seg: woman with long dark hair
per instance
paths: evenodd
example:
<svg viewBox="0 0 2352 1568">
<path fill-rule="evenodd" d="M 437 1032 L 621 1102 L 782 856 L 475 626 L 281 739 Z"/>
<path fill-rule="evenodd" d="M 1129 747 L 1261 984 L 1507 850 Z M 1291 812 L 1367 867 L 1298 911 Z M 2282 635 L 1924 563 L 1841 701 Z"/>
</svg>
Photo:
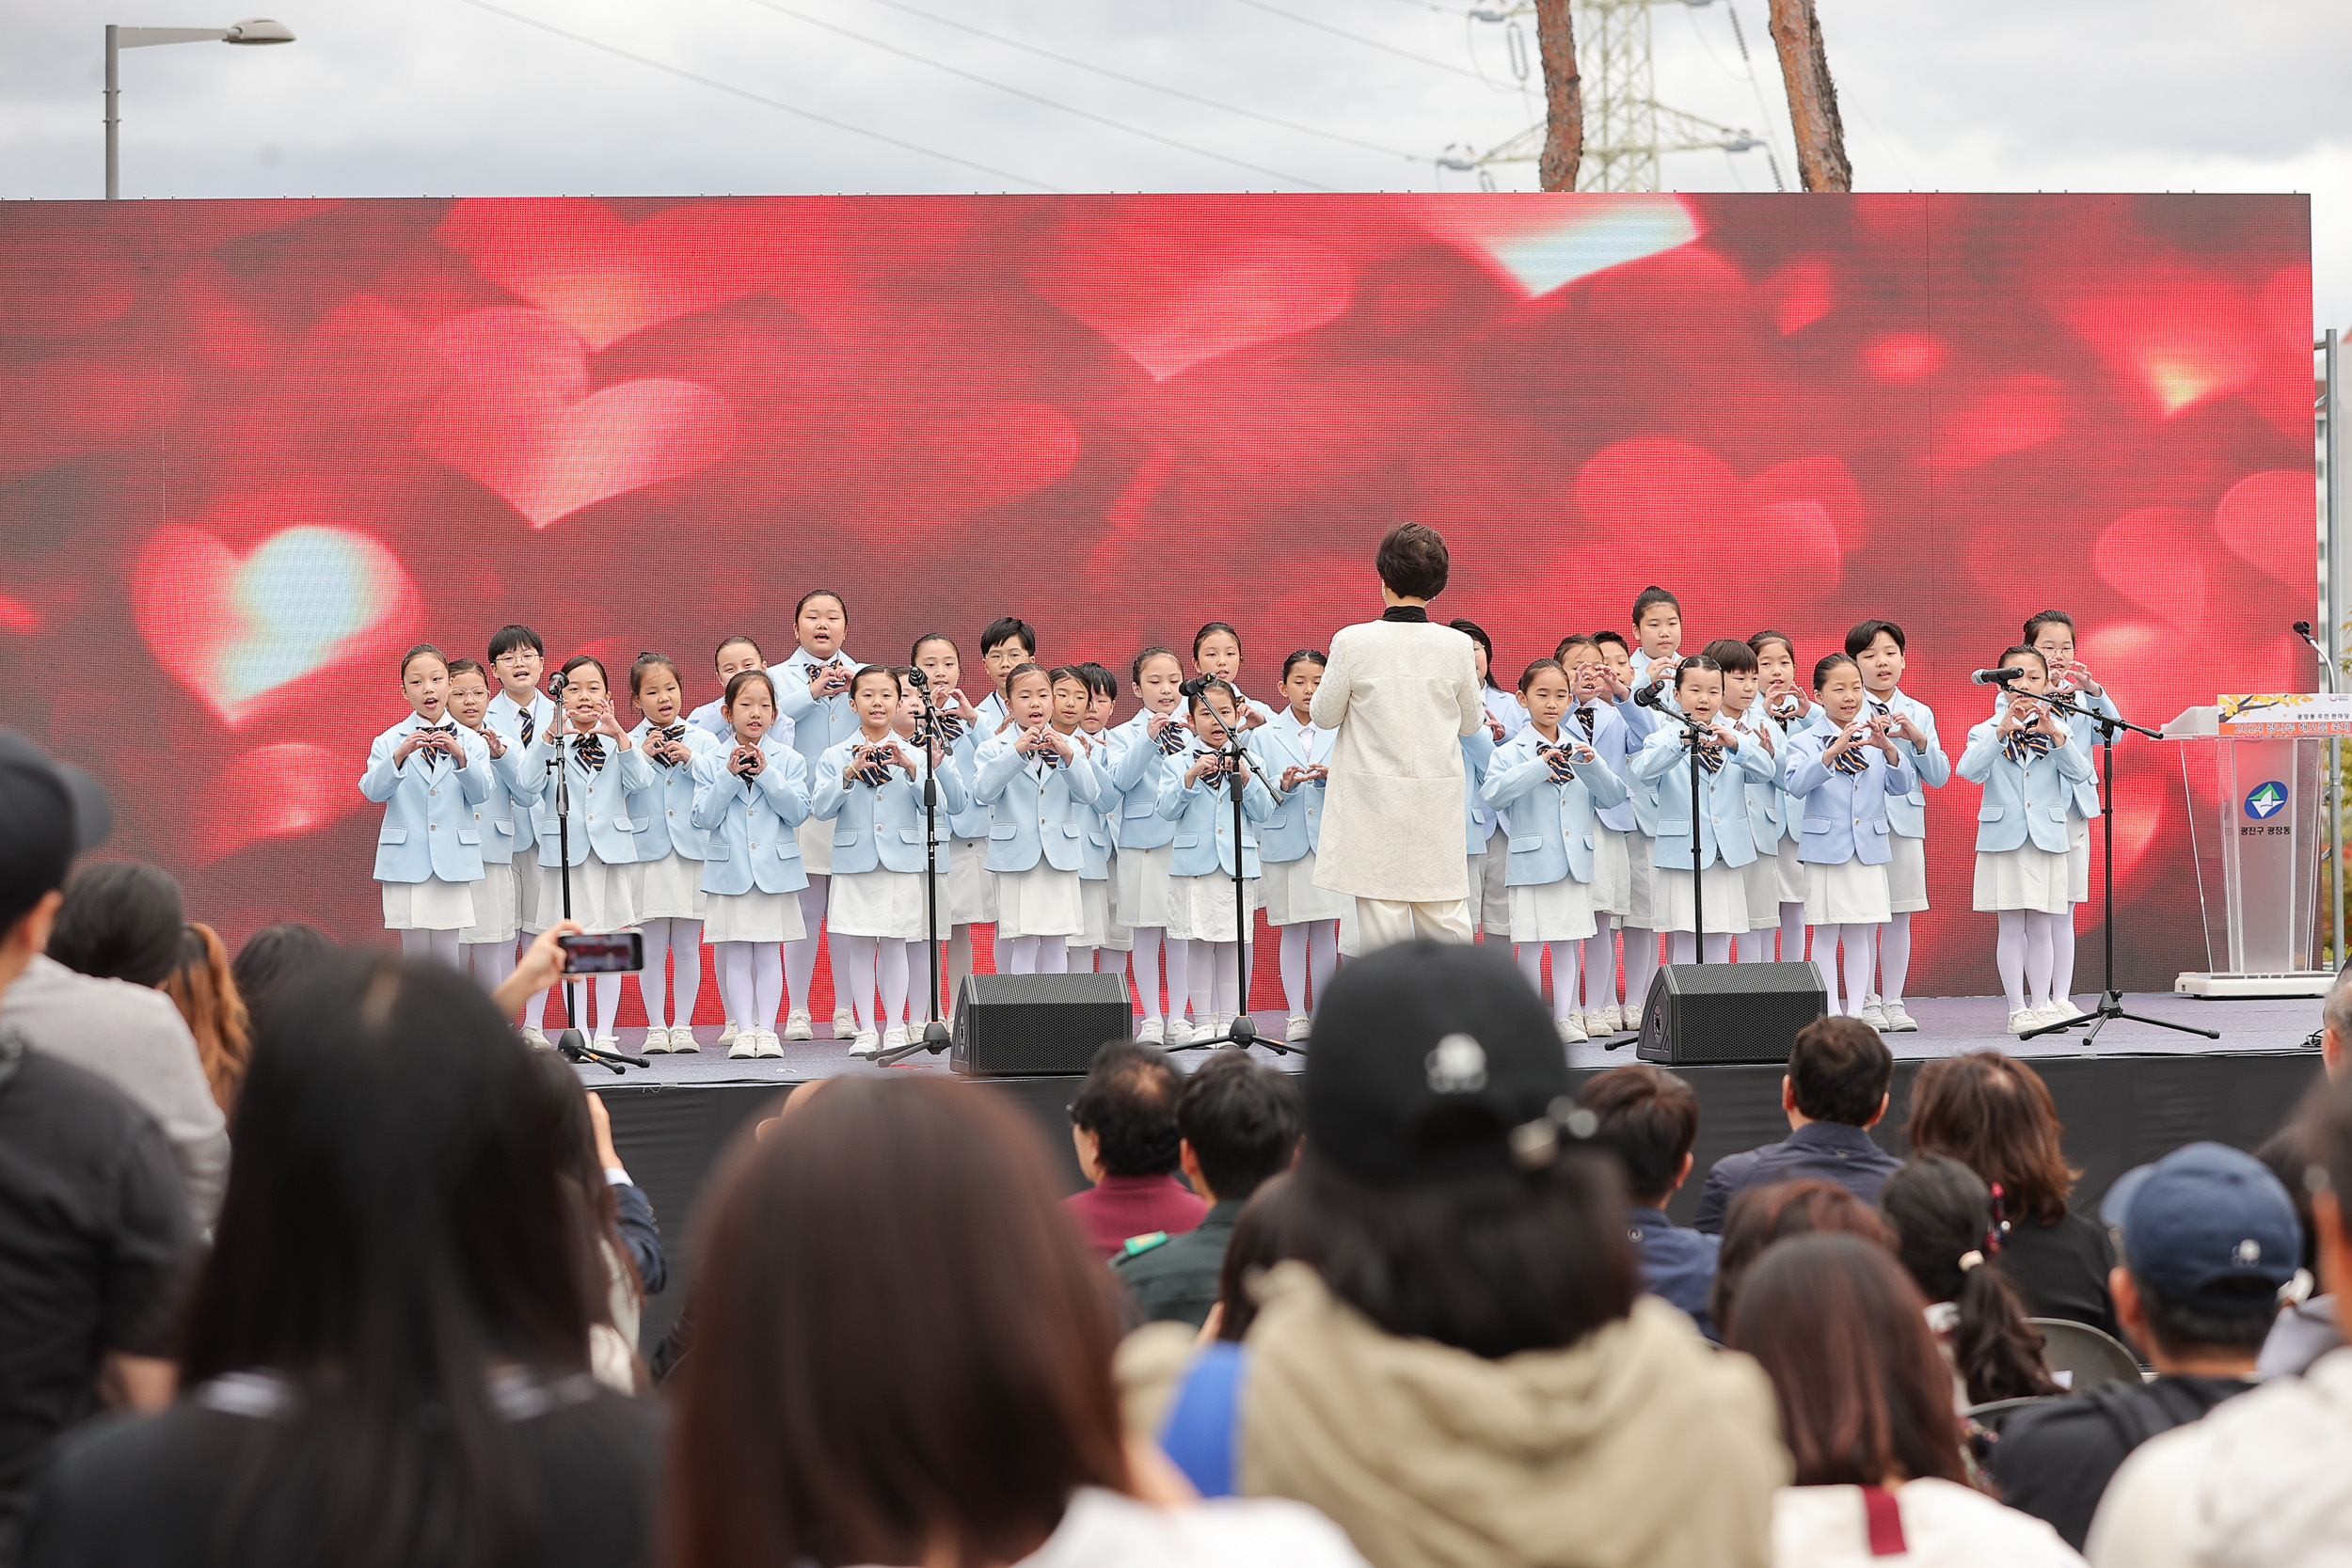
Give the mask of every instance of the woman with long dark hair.
<svg viewBox="0 0 2352 1568">
<path fill-rule="evenodd" d="M 1960 1162 L 1942 1155 L 1922 1155 L 1894 1173 L 1880 1191 L 1879 1211 L 1894 1234 L 1899 1259 L 1929 1301 L 1928 1318 L 1971 1404 L 2063 1392 L 2043 1363 L 2043 1337 L 2027 1323 L 2020 1296 L 1998 1264 L 2001 1250 L 1989 1186 Z"/>
<path fill-rule="evenodd" d="M 266 1013 L 232 1124 L 237 1156 L 211 1256 L 194 1292 L 181 1357 L 183 1397 L 164 1416 L 96 1428 L 66 1444 L 26 1525 L 25 1564 L 232 1565 L 238 1568 L 500 1568 L 533 1560 L 565 1568 L 631 1568 L 649 1561 L 657 1427 L 650 1409 L 600 1391 L 587 1374 L 590 1265 L 561 1184 L 563 1151 L 528 1053 L 474 982 L 435 963 L 353 955 L 328 958 Z"/>
</svg>

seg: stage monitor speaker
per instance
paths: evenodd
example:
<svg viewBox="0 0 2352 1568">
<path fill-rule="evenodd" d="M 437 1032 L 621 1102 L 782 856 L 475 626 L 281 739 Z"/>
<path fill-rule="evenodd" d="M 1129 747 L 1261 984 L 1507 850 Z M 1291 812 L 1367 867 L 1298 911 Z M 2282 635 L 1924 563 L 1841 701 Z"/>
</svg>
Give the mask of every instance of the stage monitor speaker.
<svg viewBox="0 0 2352 1568">
<path fill-rule="evenodd" d="M 1657 972 L 1647 997 L 1636 1053 L 1641 1060 L 1668 1065 L 1740 1064 L 1786 1064 L 1796 1034 L 1826 1011 L 1826 989 L 1814 962 L 1665 965 Z"/>
<path fill-rule="evenodd" d="M 955 1073 L 980 1077 L 1083 1075 L 1103 1043 L 1132 1038 L 1134 1015 L 1124 974 L 973 974 L 964 978 L 953 1012 L 950 1063 Z"/>
</svg>

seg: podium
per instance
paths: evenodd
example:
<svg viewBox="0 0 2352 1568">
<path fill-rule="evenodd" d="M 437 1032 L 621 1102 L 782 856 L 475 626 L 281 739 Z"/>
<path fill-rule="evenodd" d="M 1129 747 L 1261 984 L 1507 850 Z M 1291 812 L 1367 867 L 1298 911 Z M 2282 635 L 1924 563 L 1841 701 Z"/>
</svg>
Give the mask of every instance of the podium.
<svg viewBox="0 0 2352 1568">
<path fill-rule="evenodd" d="M 2322 996 L 2330 989 L 2334 973 L 2312 967 L 2319 898 L 2325 742 L 2352 733 L 2352 695 L 2269 693 L 2221 696 L 2215 705 L 2187 708 L 2162 730 L 2181 747 L 2183 780 L 2204 922 L 2209 971 L 2177 975 L 2175 993 L 2216 998 Z"/>
</svg>

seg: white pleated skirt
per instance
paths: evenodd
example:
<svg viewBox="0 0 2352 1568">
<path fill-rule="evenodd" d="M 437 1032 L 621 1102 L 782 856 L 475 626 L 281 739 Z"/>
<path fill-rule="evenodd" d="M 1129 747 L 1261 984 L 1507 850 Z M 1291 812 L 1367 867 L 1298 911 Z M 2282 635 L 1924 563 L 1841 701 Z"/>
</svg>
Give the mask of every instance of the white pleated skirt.
<svg viewBox="0 0 2352 1568">
<path fill-rule="evenodd" d="M 827 929 L 837 935 L 905 942 L 921 942 L 926 934 L 922 872 L 902 873 L 878 868 L 865 873 L 834 873 L 829 879 Z"/>
<path fill-rule="evenodd" d="M 702 920 L 705 916 L 707 895 L 700 885 L 705 863 L 684 857 L 675 850 L 659 861 L 636 863 L 629 868 L 636 878 L 635 905 L 639 920 L 664 919 Z"/>
<path fill-rule="evenodd" d="M 1350 899 L 1313 883 L 1316 857 L 1311 849 L 1295 861 L 1263 865 L 1261 884 L 1268 924 L 1279 927 L 1321 921 L 1335 921 L 1343 917 Z"/>
<path fill-rule="evenodd" d="M 1744 870 L 1725 864 L 1720 858 L 1699 873 L 1704 893 L 1705 930 L 1709 933 L 1741 934 L 1750 929 Z M 1692 875 L 1688 869 L 1656 868 L 1653 888 L 1654 919 L 1651 929 L 1688 932 L 1696 930 Z"/>
<path fill-rule="evenodd" d="M 946 881 L 947 894 L 941 923 L 944 931 L 956 925 L 991 924 L 997 918 L 995 878 L 985 866 L 986 841 L 958 838 L 949 840 Z"/>
<path fill-rule="evenodd" d="M 2070 896 L 2074 903 L 2089 902 L 2090 869 L 2091 858 L 2089 822 L 2080 816 L 2069 816 L 2070 835 L 2069 866 Z"/>
<path fill-rule="evenodd" d="M 534 932 L 545 928 L 535 918 L 539 882 L 537 876 L 537 844 L 535 839 L 525 839 L 519 832 L 511 869 L 516 880 L 517 925 L 520 932 Z"/>
<path fill-rule="evenodd" d="M 1147 849 L 1120 848 L 1114 866 L 1116 906 L 1121 921 L 1132 929 L 1167 928 L 1171 899 L 1169 866 L 1172 859 L 1172 845 Z"/>
<path fill-rule="evenodd" d="M 1628 894 L 1622 925 L 1637 928 L 1653 930 L 1658 929 L 1656 912 L 1656 869 L 1654 862 L 1654 839 L 1637 832 L 1627 836 L 1628 870 Z"/>
<path fill-rule="evenodd" d="M 703 940 L 707 943 L 733 942 L 775 942 L 801 941 L 806 936 L 797 893 L 770 894 L 755 889 L 742 895 L 707 894 Z"/>
<path fill-rule="evenodd" d="M 1800 859 L 1801 842 L 1796 836 L 1783 837 L 1777 848 L 1776 859 L 1780 873 L 1778 902 L 1802 904 L 1806 898 L 1808 881 L 1804 862 Z"/>
<path fill-rule="evenodd" d="M 1760 853 L 1742 872 L 1750 931 L 1775 930 L 1779 923 L 1781 868 L 1776 853 Z"/>
<path fill-rule="evenodd" d="M 475 922 L 473 882 L 450 882 L 434 878 L 417 883 L 381 882 L 385 928 L 389 930 L 464 930 Z"/>
<path fill-rule="evenodd" d="M 1117 952 L 1132 951 L 1132 928 L 1120 921 L 1113 907 L 1114 883 L 1107 878 L 1101 879 L 1082 879 L 1083 929 L 1073 944 Z"/>
<path fill-rule="evenodd" d="M 812 816 L 803 820 L 795 829 L 796 840 L 800 848 L 803 871 L 810 876 L 830 875 L 833 844 L 835 823 L 831 820 L 821 820 Z"/>
<path fill-rule="evenodd" d="M 1930 909 L 1924 840 L 1889 832 L 1891 858 L 1886 868 L 1890 894 L 1890 910 L 1895 912 L 1922 911 Z"/>
<path fill-rule="evenodd" d="M 1084 929 L 1084 902 L 1079 873 L 1057 869 L 1041 855 L 1037 863 L 1024 872 L 996 874 L 996 937 L 1000 941 L 1034 936 L 1075 938 Z"/>
<path fill-rule="evenodd" d="M 1596 823 L 1594 832 L 1594 876 L 1588 892 L 1592 911 L 1622 917 L 1630 911 L 1631 879 L 1627 833 Z"/>
<path fill-rule="evenodd" d="M 634 865 L 609 865 L 591 851 L 581 864 L 572 868 L 570 875 L 572 918 L 590 934 L 610 934 L 637 925 Z M 538 924 L 525 926 L 524 930 L 542 931 L 564 916 L 560 867 L 536 866 L 537 893 L 535 917 Z"/>
<path fill-rule="evenodd" d="M 2018 847 L 2001 852 L 1978 851 L 1974 881 L 1974 909 L 1980 911 L 2024 911 L 2063 915 L 2071 911 L 2071 855 L 2042 850 L 2029 840 Z"/>
<path fill-rule="evenodd" d="M 1569 876 L 1552 883 L 1513 886 L 1509 890 L 1511 911 L 1510 937 L 1515 943 L 1579 941 L 1597 934 L 1592 888 Z"/>
<path fill-rule="evenodd" d="M 485 863 L 483 881 L 469 885 L 473 893 L 472 923 L 461 931 L 460 942 L 466 944 L 513 943 L 520 929 L 518 879 L 512 863 Z"/>
<path fill-rule="evenodd" d="M 1805 863 L 1805 920 L 1808 927 L 1884 924 L 1891 916 L 1889 887 L 1884 867 L 1851 859 L 1836 864 Z"/>
<path fill-rule="evenodd" d="M 1193 941 L 1226 942 L 1238 941 L 1233 879 L 1221 872 L 1214 875 L 1169 877 L 1168 937 Z M 1245 879 L 1242 922 L 1246 927 L 1259 904 L 1256 879 Z"/>
</svg>

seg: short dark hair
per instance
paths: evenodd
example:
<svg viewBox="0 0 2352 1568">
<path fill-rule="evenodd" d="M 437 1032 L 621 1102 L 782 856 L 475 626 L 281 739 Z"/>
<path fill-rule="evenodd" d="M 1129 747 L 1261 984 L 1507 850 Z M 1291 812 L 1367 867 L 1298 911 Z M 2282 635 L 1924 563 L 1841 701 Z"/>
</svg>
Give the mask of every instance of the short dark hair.
<svg viewBox="0 0 2352 1568">
<path fill-rule="evenodd" d="M 1098 1136 L 1098 1159 L 1105 1174 L 1126 1176 L 1167 1175 L 1177 1169 L 1181 1150 L 1176 1108 L 1184 1081 L 1164 1050 L 1132 1041 L 1111 1041 L 1098 1050 L 1069 1113 L 1073 1125 Z"/>
<path fill-rule="evenodd" d="M 1310 647 L 1295 650 L 1286 657 L 1281 667 L 1280 679 L 1286 683 L 1295 667 L 1302 663 L 1311 663 L 1319 667 L 1327 667 L 1327 655 L 1322 650 Z"/>
<path fill-rule="evenodd" d="M 1856 1018 L 1835 1015 L 1818 1019 L 1798 1032 L 1792 1044 L 1788 1071 L 1796 1109 L 1809 1119 L 1863 1127 L 1876 1117 L 1892 1085 L 1893 1057 L 1877 1031 Z"/>
<path fill-rule="evenodd" d="M 1011 616 L 1000 616 L 988 624 L 981 633 L 979 644 L 983 656 L 995 647 L 1009 641 L 1018 641 L 1028 655 L 1034 656 L 1038 647 L 1038 635 L 1035 628 L 1024 619 Z"/>
<path fill-rule="evenodd" d="M 446 661 L 445 669 L 453 679 L 459 674 L 470 673 L 484 675 L 487 680 L 487 673 L 480 662 L 463 657 Z"/>
<path fill-rule="evenodd" d="M 1597 1142 L 1617 1154 L 1627 1167 L 1630 1195 L 1637 1203 L 1658 1207 L 1671 1194 L 1694 1144 L 1700 1118 L 1699 1100 L 1685 1078 L 1647 1063 L 1632 1063 L 1588 1078 L 1578 1097 L 1579 1103 L 1598 1117 Z"/>
<path fill-rule="evenodd" d="M 764 660 L 764 653 L 755 638 L 749 634 L 739 632 L 724 637 L 714 648 L 713 660 L 715 669 L 719 657 L 729 646 L 739 643 L 748 645 Z"/>
<path fill-rule="evenodd" d="M 1763 644 L 1772 641 L 1779 641 L 1788 652 L 1793 664 L 1796 655 L 1793 640 L 1788 633 L 1767 627 L 1751 635 L 1746 641 L 1751 650 L 1760 657 Z"/>
<path fill-rule="evenodd" d="M 1247 1200 L 1268 1179 L 1290 1167 L 1303 1130 L 1303 1101 L 1292 1076 L 1239 1052 L 1218 1052 L 1184 1083 L 1175 1111 L 1177 1129 L 1200 1166 L 1201 1175 L 1219 1201 Z"/>
<path fill-rule="evenodd" d="M 263 1010 L 284 989 L 297 981 L 337 951 L 335 942 L 316 927 L 301 922 L 282 922 L 262 928 L 246 940 L 230 965 L 232 980 L 258 1025 Z"/>
<path fill-rule="evenodd" d="M 1592 633 L 1590 640 L 1597 647 L 1608 644 L 1613 644 L 1621 649 L 1629 651 L 1629 644 L 1626 637 L 1621 633 L 1610 628 L 1602 628 Z"/>
<path fill-rule="evenodd" d="M 1637 628 L 1646 610 L 1661 603 L 1672 606 L 1679 614 L 1681 608 L 1676 594 L 1658 585 L 1652 584 L 1645 587 L 1637 595 L 1632 604 L 1631 622 Z"/>
<path fill-rule="evenodd" d="M 1841 652 L 1825 655 L 1816 662 L 1812 675 L 1812 688 L 1817 693 L 1822 689 L 1833 672 L 1841 666 L 1856 669 L 1858 676 L 1858 666 L 1853 657 Z"/>
<path fill-rule="evenodd" d="M 755 680 L 767 688 L 771 707 L 778 705 L 774 681 L 764 669 L 755 668 L 739 671 L 728 680 L 722 698 L 722 713 L 731 712 L 740 691 Z"/>
<path fill-rule="evenodd" d="M 2056 610 L 2046 610 L 2033 615 L 2023 624 L 2021 641 L 2029 644 L 2034 642 L 2043 628 L 2052 624 L 2064 626 L 2072 636 L 2076 630 L 2075 624 L 2068 613 Z"/>
<path fill-rule="evenodd" d="M 1141 671 L 1149 661 L 1156 657 L 1165 657 L 1177 663 L 1180 675 L 1182 669 L 1182 661 L 1172 649 L 1159 645 L 1151 645 L 1140 650 L 1131 663 L 1131 682 L 1139 686 Z"/>
<path fill-rule="evenodd" d="M 668 655 L 656 651 L 643 651 L 632 663 L 628 673 L 629 690 L 633 698 L 641 694 L 647 674 L 656 668 L 667 669 L 674 680 L 683 685 L 682 675 L 674 660 Z"/>
<path fill-rule="evenodd" d="M 526 646 L 545 657 L 545 644 L 539 634 L 530 626 L 519 624 L 509 624 L 494 633 L 488 644 L 487 656 L 492 664 L 508 653 Z"/>
<path fill-rule="evenodd" d="M 1452 627 L 1470 637 L 1486 655 L 1487 670 L 1484 684 L 1488 689 L 1502 689 L 1496 678 L 1494 666 L 1495 651 L 1491 637 L 1481 626 L 1467 618 L 1456 618 L 1448 623 Z"/>
<path fill-rule="evenodd" d="M 1694 673 L 1714 673 L 1721 676 L 1723 670 L 1722 666 L 1703 654 L 1679 660 L 1675 668 L 1675 688 L 1678 691 L 1688 675 Z"/>
<path fill-rule="evenodd" d="M 1232 638 L 1238 651 L 1242 646 L 1242 640 L 1236 628 L 1228 622 L 1212 620 L 1198 628 L 1192 641 L 1192 653 L 1197 665 L 1201 644 L 1214 634 L 1222 633 Z"/>
<path fill-rule="evenodd" d="M 1089 660 L 1075 667 L 1092 695 L 1116 698 L 1119 690 L 1115 676 L 1109 669 L 1099 662 Z"/>
<path fill-rule="evenodd" d="M 167 870 L 145 862 L 99 862 L 84 866 L 67 879 L 47 950 L 50 957 L 70 969 L 93 977 L 122 980 L 151 989 L 178 967 L 184 911 L 182 888 Z"/>
<path fill-rule="evenodd" d="M 2023 656 L 2034 657 L 2046 674 L 2049 667 L 2048 657 L 2038 649 L 2024 643 L 2010 646 L 2003 651 L 1996 661 L 1995 668 L 2007 667 L 2010 659 Z"/>
<path fill-rule="evenodd" d="M 1450 556 L 1443 535 L 1422 524 L 1406 522 L 1391 529 L 1380 541 L 1375 555 L 1375 566 L 1384 584 L 1398 596 L 1429 600 L 1443 593 L 1450 573 Z"/>
<path fill-rule="evenodd" d="M 399 671 L 404 683 L 407 668 L 421 657 L 430 657 L 434 661 L 443 663 L 445 675 L 448 672 L 448 658 L 441 649 L 428 642 L 421 642 L 413 646 L 405 653 L 400 662 Z"/>
<path fill-rule="evenodd" d="M 1734 1196 L 1725 1213 L 1714 1280 L 1709 1294 L 1709 1315 L 1720 1332 L 1727 1333 L 1736 1314 L 1739 1292 L 1748 1271 L 1771 1246 L 1789 1237 L 1828 1230 L 1848 1233 L 1892 1251 L 1894 1236 L 1881 1215 L 1838 1183 L 1820 1179 L 1805 1179 L 1743 1189 Z"/>
<path fill-rule="evenodd" d="M 1942 1153 L 1956 1158 L 1998 1190 L 2005 1216 L 2053 1225 L 2065 1216 L 2070 1193 L 2081 1173 L 2068 1166 L 2062 1149 L 2063 1128 L 2047 1086 L 2029 1065 L 1996 1051 L 1982 1051 L 1928 1062 L 1921 1067 L 1912 1085 L 1904 1132 L 1915 1153 Z"/>
<path fill-rule="evenodd" d="M 804 593 L 795 604 L 794 618 L 796 627 L 798 619 L 808 604 L 816 599 L 829 597 L 834 600 L 846 626 L 848 619 L 846 598 L 837 591 L 828 588 L 817 588 Z"/>
<path fill-rule="evenodd" d="M 1755 673 L 1758 668 L 1756 653 L 1744 641 L 1725 638 L 1710 641 L 1702 651 L 1701 657 L 1713 662 L 1725 673 Z"/>
<path fill-rule="evenodd" d="M 1888 634 L 1899 652 L 1907 649 L 1906 634 L 1899 624 L 1883 619 L 1868 619 L 1858 624 L 1849 630 L 1844 641 L 1844 649 L 1848 655 L 1857 657 L 1870 646 L 1881 633 Z"/>
<path fill-rule="evenodd" d="M 1537 675 L 1547 670 L 1557 672 L 1566 678 L 1565 668 L 1560 659 L 1555 657 L 1540 657 L 1530 662 L 1518 676 L 1516 689 L 1523 697 Z"/>
</svg>

